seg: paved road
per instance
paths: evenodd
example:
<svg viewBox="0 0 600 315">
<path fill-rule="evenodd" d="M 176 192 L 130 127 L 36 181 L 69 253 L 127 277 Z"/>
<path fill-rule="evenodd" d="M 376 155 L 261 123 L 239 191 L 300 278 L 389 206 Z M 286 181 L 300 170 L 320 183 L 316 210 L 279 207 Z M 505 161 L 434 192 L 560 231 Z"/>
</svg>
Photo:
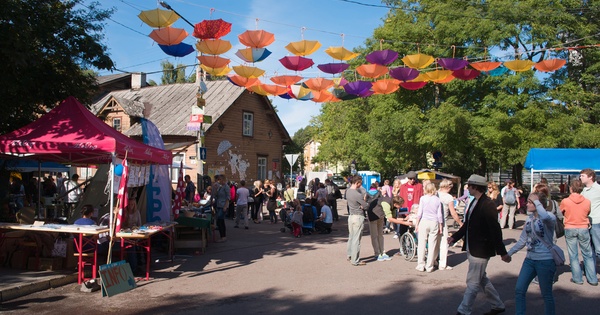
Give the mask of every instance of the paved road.
<svg viewBox="0 0 600 315">
<path fill-rule="evenodd" d="M 453 247 L 448 262 L 455 270 L 424 273 L 415 270 L 416 262 L 408 262 L 395 255 L 391 261 L 379 262 L 371 260 L 373 252 L 368 235 L 364 234 L 361 255 L 369 263 L 365 266 L 352 266 L 346 260 L 347 229 L 344 202 L 340 202 L 341 221 L 334 223 L 334 232 L 329 235 L 313 235 L 295 239 L 289 233 L 280 233 L 281 224 L 251 224 L 249 230 L 233 229 L 233 221 L 227 221 L 229 242 L 223 243 L 210 243 L 205 255 L 177 256 L 173 263 L 154 263 L 153 281 L 139 283 L 137 289 L 109 298 L 102 298 L 99 293 L 81 293 L 78 286 L 74 284 L 33 294 L 2 304 L 0 309 L 6 314 L 82 314 L 115 313 L 121 314 L 270 314 L 274 313 L 297 314 L 375 314 L 379 313 L 406 314 L 454 314 L 464 291 L 467 266 L 465 254 Z M 569 266 L 561 267 L 559 281 L 554 288 L 558 314 L 597 314 L 600 287 L 580 286 L 570 283 Z M 507 314 L 514 313 L 514 286 L 525 252 L 514 255 L 512 263 L 506 264 L 497 257 L 492 259 L 488 268 L 488 274 L 507 306 Z M 531 286 L 528 295 L 528 314 L 542 314 L 543 306 L 538 286 Z M 480 293 L 475 306 L 475 314 L 486 312 L 489 307 Z M 511 245 L 518 237 L 520 230 L 503 230 L 506 243 Z M 390 255 L 397 252 L 397 240 L 386 234 L 386 248 Z M 558 244 L 565 249 L 564 238 Z M 521 225 L 526 216 L 519 215 Z"/>
</svg>

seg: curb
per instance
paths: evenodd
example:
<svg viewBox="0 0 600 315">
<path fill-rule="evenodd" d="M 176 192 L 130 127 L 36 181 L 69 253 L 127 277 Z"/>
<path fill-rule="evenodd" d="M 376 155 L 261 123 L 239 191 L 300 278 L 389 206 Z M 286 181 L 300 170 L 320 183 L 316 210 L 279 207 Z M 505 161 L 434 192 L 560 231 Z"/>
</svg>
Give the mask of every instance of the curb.
<svg viewBox="0 0 600 315">
<path fill-rule="evenodd" d="M 0 291 L 0 302 L 4 302 L 37 292 L 66 285 L 77 281 L 77 273 L 67 275 L 62 275 L 54 278 L 41 280 L 41 281 L 18 285 L 1 290 Z"/>
</svg>

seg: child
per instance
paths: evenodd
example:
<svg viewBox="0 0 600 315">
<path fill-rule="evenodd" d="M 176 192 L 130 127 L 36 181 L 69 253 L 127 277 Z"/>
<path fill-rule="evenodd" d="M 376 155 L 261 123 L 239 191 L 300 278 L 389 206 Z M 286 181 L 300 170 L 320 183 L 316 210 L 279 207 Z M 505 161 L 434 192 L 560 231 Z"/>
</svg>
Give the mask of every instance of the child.
<svg viewBox="0 0 600 315">
<path fill-rule="evenodd" d="M 293 203 L 294 207 L 294 211 L 292 215 L 292 219 L 293 235 L 298 238 L 300 238 L 302 229 L 303 221 L 303 214 L 299 199 L 294 199 Z"/>
</svg>

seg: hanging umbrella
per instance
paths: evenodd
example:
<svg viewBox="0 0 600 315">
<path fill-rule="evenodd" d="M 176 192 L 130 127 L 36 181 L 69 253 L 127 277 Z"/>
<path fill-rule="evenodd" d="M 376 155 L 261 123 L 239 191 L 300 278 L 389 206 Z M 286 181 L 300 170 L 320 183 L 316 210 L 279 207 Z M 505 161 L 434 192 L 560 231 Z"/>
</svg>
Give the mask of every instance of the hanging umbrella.
<svg viewBox="0 0 600 315">
<path fill-rule="evenodd" d="M 341 77 L 337 78 L 333 78 L 332 80 L 334 83 L 334 88 L 340 88 L 347 84 L 348 82 L 345 78 Z"/>
<path fill-rule="evenodd" d="M 530 60 L 526 59 L 527 60 L 516 60 L 508 61 L 504 62 L 504 66 L 509 69 L 513 71 L 520 72 L 531 70 L 531 68 L 535 63 Z"/>
<path fill-rule="evenodd" d="M 429 82 L 431 80 L 429 76 L 428 76 L 424 73 L 420 73 L 416 78 L 410 81 L 411 82 Z"/>
<path fill-rule="evenodd" d="M 287 56 L 280 59 L 279 60 L 282 65 L 289 70 L 300 71 L 304 70 L 312 66 L 314 63 L 312 59 L 299 56 Z"/>
<path fill-rule="evenodd" d="M 245 88 L 248 90 L 252 92 L 260 95 L 267 96 L 270 94 L 262 88 L 262 84 L 258 84 Z"/>
<path fill-rule="evenodd" d="M 438 60 L 438 64 L 442 66 L 444 68 L 448 70 L 457 70 L 461 69 L 465 67 L 469 64 L 467 60 L 455 58 L 441 58 L 439 59 Z"/>
<path fill-rule="evenodd" d="M 376 78 L 381 76 L 387 74 L 389 70 L 386 66 L 381 65 L 377 64 L 364 64 L 356 68 L 357 72 L 364 77 L 372 78 Z"/>
<path fill-rule="evenodd" d="M 373 64 L 386 65 L 392 64 L 398 57 L 398 53 L 392 50 L 386 49 L 387 50 L 382 50 L 374 51 L 365 56 L 365 59 L 369 62 Z"/>
<path fill-rule="evenodd" d="M 263 30 L 248 30 L 237 36 L 239 40 L 243 45 L 250 47 L 257 48 L 262 48 L 267 46 L 274 42 L 275 39 L 274 34 Z"/>
<path fill-rule="evenodd" d="M 288 86 L 288 94 L 294 98 L 300 100 L 309 100 L 313 98 L 313 95 L 311 90 L 307 87 L 302 84 L 293 84 L 295 85 Z"/>
<path fill-rule="evenodd" d="M 409 90 L 417 90 L 422 88 L 428 83 L 426 82 L 401 82 L 400 85 L 402 87 Z"/>
<path fill-rule="evenodd" d="M 562 59 L 546 59 L 548 60 L 543 60 L 535 64 L 534 66 L 538 71 L 547 72 L 551 72 L 559 69 L 565 65 L 566 64 L 566 60 Z"/>
<path fill-rule="evenodd" d="M 204 55 L 202 56 L 198 56 L 197 58 L 200 62 L 201 64 L 211 68 L 222 68 L 227 66 L 230 62 L 230 60 L 226 58 L 223 58 L 219 56 L 208 55 Z"/>
<path fill-rule="evenodd" d="M 228 80 L 233 84 L 242 87 L 248 87 L 253 85 L 260 84 L 260 81 L 256 78 L 249 78 L 243 77 L 235 74 L 231 74 L 227 76 Z"/>
<path fill-rule="evenodd" d="M 203 64 L 200 65 L 200 66 L 205 72 L 210 74 L 214 76 L 223 76 L 227 74 L 231 71 L 231 68 L 230 68 L 226 66 L 218 68 L 209 67 Z"/>
<path fill-rule="evenodd" d="M 359 97 L 358 95 L 350 94 L 346 92 L 344 88 L 335 88 L 337 89 L 333 89 L 332 93 L 337 99 L 342 100 L 342 101 L 355 99 Z"/>
<path fill-rule="evenodd" d="M 141 11 L 141 12 L 138 16 L 142 21 L 151 27 L 156 28 L 162 28 L 171 26 L 173 23 L 179 19 L 179 17 L 174 11 L 170 10 L 162 10 L 157 8 L 157 9 Z"/>
<path fill-rule="evenodd" d="M 284 47 L 293 54 L 297 56 L 306 56 L 311 54 L 318 50 L 321 46 L 321 43 L 319 41 L 305 40 L 300 40 L 302 41 L 292 42 Z"/>
<path fill-rule="evenodd" d="M 194 47 L 191 45 L 184 43 L 180 43 L 176 45 L 163 45 L 159 44 L 159 47 L 168 55 L 176 57 L 183 57 L 193 52 L 194 52 Z"/>
<path fill-rule="evenodd" d="M 450 70 L 435 70 L 433 71 L 425 72 L 424 75 L 431 81 L 437 81 L 442 80 L 452 73 L 452 71 Z"/>
<path fill-rule="evenodd" d="M 454 77 L 451 72 L 450 74 L 443 78 L 438 80 L 432 80 L 432 82 L 439 84 L 445 84 L 450 82 L 456 78 Z"/>
<path fill-rule="evenodd" d="M 287 92 L 287 86 L 276 85 L 266 84 L 260 84 L 259 87 L 270 95 L 278 95 L 283 94 Z"/>
<path fill-rule="evenodd" d="M 207 40 L 198 41 L 196 44 L 196 49 L 201 52 L 205 54 L 214 55 L 219 55 L 229 51 L 232 47 L 231 43 L 227 40 L 217 39 L 205 39 Z"/>
<path fill-rule="evenodd" d="M 222 37 L 228 34 L 231 30 L 232 24 L 221 19 L 215 20 L 204 20 L 196 24 L 194 28 L 193 36 L 200 39 L 217 39 Z"/>
<path fill-rule="evenodd" d="M 500 62 L 489 62 L 483 61 L 485 62 L 475 62 L 470 64 L 471 67 L 482 72 L 488 72 L 493 70 L 499 67 L 502 63 Z"/>
<path fill-rule="evenodd" d="M 428 66 L 432 63 L 434 62 L 434 58 L 430 55 L 422 54 L 418 53 L 420 54 L 407 55 L 403 58 L 401 60 L 403 61 L 405 65 L 411 68 L 420 69 L 424 68 Z"/>
<path fill-rule="evenodd" d="M 345 63 L 329 63 L 325 64 L 321 64 L 317 66 L 320 71 L 330 74 L 335 74 L 340 73 L 346 70 L 349 66 L 349 64 Z"/>
<path fill-rule="evenodd" d="M 286 92 L 286 93 L 278 95 L 281 98 L 289 100 L 293 98 L 293 97 Z"/>
<path fill-rule="evenodd" d="M 313 91 L 313 96 L 312 100 L 315 102 L 320 103 L 327 102 L 340 101 L 334 95 L 326 90 L 321 90 L 323 91 Z"/>
<path fill-rule="evenodd" d="M 371 95 L 373 91 L 370 91 L 372 84 L 371 82 L 367 81 L 357 80 L 359 81 L 350 82 L 343 86 L 344 90 L 349 94 L 357 95 L 363 97 L 365 97 Z M 369 91 L 371 92 L 369 95 Z"/>
<path fill-rule="evenodd" d="M 279 85 L 288 86 L 294 84 L 301 80 L 302 78 L 301 76 L 291 75 L 281 75 L 283 76 L 279 76 L 271 77 L 270 80 L 274 83 Z"/>
<path fill-rule="evenodd" d="M 255 67 L 245 66 L 233 66 L 233 70 L 239 75 L 243 77 L 250 78 L 257 78 L 263 75 L 265 71 L 261 69 Z"/>
<path fill-rule="evenodd" d="M 495 69 L 487 72 L 490 76 L 500 76 L 508 72 L 510 70 L 507 68 L 502 66 Z"/>
<path fill-rule="evenodd" d="M 333 80 L 330 80 L 322 78 L 312 78 L 305 81 L 304 80 L 304 84 L 310 89 L 314 91 L 321 91 L 333 87 L 334 83 Z"/>
<path fill-rule="evenodd" d="M 153 40 L 162 45 L 175 45 L 180 43 L 189 35 L 184 29 L 178 28 L 168 27 L 159 29 L 153 30 L 149 35 Z"/>
<path fill-rule="evenodd" d="M 254 48 L 250 47 L 250 48 L 239 49 L 235 54 L 241 59 L 246 62 L 252 62 L 250 63 L 259 62 L 267 58 L 271 53 L 268 49 L 264 48 Z"/>
<path fill-rule="evenodd" d="M 336 47 L 332 46 L 325 50 L 325 51 L 328 55 L 335 59 L 339 60 L 343 60 L 345 61 L 350 60 L 358 56 L 359 54 L 351 51 L 341 46 Z"/>
<path fill-rule="evenodd" d="M 412 80 L 416 78 L 417 78 L 420 73 L 418 70 L 412 68 L 404 67 L 397 67 L 390 70 L 389 73 L 391 77 L 404 82 Z"/>
<path fill-rule="evenodd" d="M 476 78 L 480 73 L 480 71 L 473 69 L 463 68 L 465 69 L 461 69 L 453 71 L 452 74 L 455 77 L 461 80 L 471 80 Z"/>
<path fill-rule="evenodd" d="M 374 94 L 390 94 L 394 92 L 399 89 L 399 85 L 400 81 L 395 79 L 382 79 L 376 81 L 372 83 L 372 88 L 374 92 Z"/>
</svg>

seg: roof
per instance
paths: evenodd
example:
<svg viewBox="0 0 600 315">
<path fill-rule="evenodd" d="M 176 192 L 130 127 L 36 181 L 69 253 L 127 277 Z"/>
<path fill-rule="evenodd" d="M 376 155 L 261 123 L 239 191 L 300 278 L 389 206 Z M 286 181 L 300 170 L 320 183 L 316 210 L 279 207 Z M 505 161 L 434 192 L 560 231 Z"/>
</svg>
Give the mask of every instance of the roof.
<svg viewBox="0 0 600 315">
<path fill-rule="evenodd" d="M 97 77 L 97 81 L 99 85 L 102 85 L 110 83 L 114 81 L 118 81 L 125 78 L 130 77 L 131 77 L 131 73 L 119 73 L 121 74 L 116 74 L 103 76 L 99 76 Z"/>
<path fill-rule="evenodd" d="M 526 169 L 538 172 L 577 172 L 577 173 L 583 169 L 589 168 L 595 170 L 600 170 L 600 149 L 587 149 L 573 148 L 569 149 L 561 148 L 532 148 L 528 153 L 524 165 Z"/>
</svg>

